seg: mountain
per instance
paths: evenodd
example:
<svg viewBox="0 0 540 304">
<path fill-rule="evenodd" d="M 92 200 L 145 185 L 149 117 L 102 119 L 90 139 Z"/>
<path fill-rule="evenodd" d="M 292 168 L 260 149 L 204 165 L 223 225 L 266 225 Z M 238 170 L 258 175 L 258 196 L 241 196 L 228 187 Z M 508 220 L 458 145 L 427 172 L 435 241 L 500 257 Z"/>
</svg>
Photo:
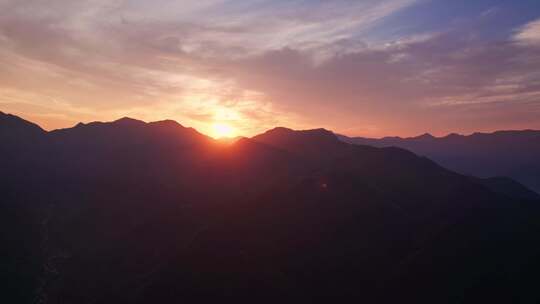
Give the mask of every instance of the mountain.
<svg viewBox="0 0 540 304">
<path fill-rule="evenodd" d="M 31 177 L 36 173 L 35 152 L 33 148 L 40 144 L 40 139 L 45 137 L 46 132 L 36 125 L 13 115 L 0 112 L 0 219 L 1 223 L 0 240 L 1 247 L 0 278 L 1 293 L 0 302 L 12 302 L 31 303 L 36 289 L 41 260 L 40 247 L 41 239 L 39 222 L 41 218 L 35 215 L 36 206 L 29 206 L 29 202 L 21 197 L 24 191 L 29 199 L 32 193 L 36 193 L 35 188 L 37 181 Z"/>
<path fill-rule="evenodd" d="M 378 148 L 344 143 L 331 132 L 324 129 L 297 131 L 279 127 L 252 138 L 244 138 L 225 144 L 171 121 L 148 123 L 126 118 L 114 122 L 81 124 L 72 128 L 40 133 L 37 140 L 26 142 L 24 157 L 12 158 L 2 174 L 2 199 L 0 203 L 0 240 L 6 253 L 0 261 L 0 285 L 6 289 L 0 296 L 4 303 L 149 303 L 229 301 L 240 302 L 302 302 L 337 301 L 440 303 L 513 302 L 534 303 L 540 300 L 535 279 L 540 267 L 540 246 L 536 241 L 539 230 L 540 202 L 509 193 L 501 193 L 473 178 L 449 171 L 430 160 L 399 148 Z M 0 156 L 12 155 L 9 145 Z"/>
<path fill-rule="evenodd" d="M 344 142 L 379 147 L 400 147 L 430 158 L 448 169 L 464 174 L 485 178 L 504 176 L 509 177 L 535 191 L 540 193 L 540 141 L 540 131 L 528 130 L 521 131 L 499 131 L 492 133 L 477 133 L 467 136 L 453 134 L 443 137 L 437 138 L 427 134 L 421 136 L 408 138 L 392 137 L 387 137 L 379 139 L 339 136 Z"/>
<path fill-rule="evenodd" d="M 497 193 L 506 195 L 510 197 L 519 198 L 529 200 L 540 200 L 540 195 L 530 190 L 522 185 L 511 179 L 506 177 L 494 177 L 490 178 L 478 179 L 475 180 L 488 188 L 492 191 Z"/>
<path fill-rule="evenodd" d="M 37 125 L 27 121 L 14 115 L 4 113 L 0 111 L 0 137 L 4 140 L 8 138 L 13 138 L 17 136 L 22 136 L 28 138 L 38 136 L 46 132 Z"/>
</svg>

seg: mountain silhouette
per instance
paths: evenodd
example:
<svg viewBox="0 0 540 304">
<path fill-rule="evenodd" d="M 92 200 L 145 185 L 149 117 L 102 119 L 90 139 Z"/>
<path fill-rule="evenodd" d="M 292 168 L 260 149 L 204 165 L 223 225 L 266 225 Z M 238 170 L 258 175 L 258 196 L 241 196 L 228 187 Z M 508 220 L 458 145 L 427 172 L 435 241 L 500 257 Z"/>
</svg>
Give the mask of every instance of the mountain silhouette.
<svg viewBox="0 0 540 304">
<path fill-rule="evenodd" d="M 256 136 L 223 143 L 172 121 L 148 123 L 125 118 L 113 122 L 81 124 L 71 128 L 47 132 L 28 132 L 36 140 L 16 139 L 24 144 L 3 146 L 0 157 L 4 169 L 1 174 L 2 198 L 0 205 L 1 241 L 7 254 L 1 261 L 0 283 L 7 289 L 0 297 L 7 303 L 150 303 L 228 301 L 241 302 L 282 302 L 355 301 L 386 303 L 404 302 L 417 303 L 536 302 L 540 299 L 535 282 L 539 269 L 540 246 L 536 241 L 539 230 L 540 202 L 524 196 L 519 184 L 510 192 L 494 191 L 493 185 L 507 180 L 489 182 L 449 171 L 429 159 L 400 148 L 379 148 L 342 142 L 331 132 L 323 129 L 299 131 L 277 128 Z M 7 130 L 13 127 L 2 120 L 0 128 Z"/>
<path fill-rule="evenodd" d="M 540 141 L 540 131 L 529 130 L 521 131 L 499 131 L 492 133 L 477 133 L 467 136 L 452 134 L 438 138 L 428 135 L 408 138 L 392 137 L 387 137 L 379 139 L 339 136 L 344 142 L 379 147 L 388 147 L 392 146 L 404 148 L 420 155 L 426 156 L 447 168 L 463 174 L 486 178 L 503 176 L 511 178 L 533 190 L 540 193 Z"/>
<path fill-rule="evenodd" d="M 475 180 L 487 187 L 492 191 L 497 193 L 506 195 L 510 197 L 525 199 L 530 200 L 540 200 L 540 195 L 535 192 L 530 190 L 524 186 L 513 180 L 507 177 L 493 177 L 491 178 L 477 179 Z"/>
<path fill-rule="evenodd" d="M 4 141 L 8 138 L 13 138 L 19 136 L 23 136 L 22 140 L 26 138 L 42 135 L 45 131 L 38 126 L 39 125 L 34 124 L 14 115 L 4 113 L 0 111 L 0 136 Z"/>
</svg>

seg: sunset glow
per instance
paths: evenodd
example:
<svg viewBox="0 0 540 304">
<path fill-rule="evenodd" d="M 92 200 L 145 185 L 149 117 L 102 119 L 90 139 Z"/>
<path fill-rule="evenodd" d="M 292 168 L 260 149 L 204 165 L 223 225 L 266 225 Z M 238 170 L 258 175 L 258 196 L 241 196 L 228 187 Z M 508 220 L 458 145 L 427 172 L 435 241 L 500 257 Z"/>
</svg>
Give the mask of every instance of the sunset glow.
<svg viewBox="0 0 540 304">
<path fill-rule="evenodd" d="M 235 136 L 236 136 L 235 130 L 229 125 L 221 123 L 217 123 L 213 125 L 213 129 L 212 136 L 216 138 L 231 138 Z"/>
<path fill-rule="evenodd" d="M 34 1 L 0 0 L 0 109 L 36 122 L 48 130 L 73 126 L 79 122 L 110 121 L 125 116 L 151 121 L 170 118 L 212 136 L 251 136 L 277 125 L 304 129 L 324 127 L 343 134 L 374 137 L 387 136 L 411 136 L 428 132 L 437 135 L 506 129 L 540 128 L 540 59 L 540 7 L 537 0 L 471 1 L 465 5 L 458 1 L 389 0 L 338 1 L 287 1 L 283 0 L 241 1 L 188 0 L 124 1 Z M 213 125 L 217 121 L 227 121 L 229 126 L 218 131 Z"/>
<path fill-rule="evenodd" d="M 540 246 L 537 241 L 540 231 L 540 0 L 0 0 L 0 243 L 3 247 L 0 263 L 0 303 L 96 304 L 316 302 L 322 298 L 338 303 L 540 303 Z"/>
</svg>

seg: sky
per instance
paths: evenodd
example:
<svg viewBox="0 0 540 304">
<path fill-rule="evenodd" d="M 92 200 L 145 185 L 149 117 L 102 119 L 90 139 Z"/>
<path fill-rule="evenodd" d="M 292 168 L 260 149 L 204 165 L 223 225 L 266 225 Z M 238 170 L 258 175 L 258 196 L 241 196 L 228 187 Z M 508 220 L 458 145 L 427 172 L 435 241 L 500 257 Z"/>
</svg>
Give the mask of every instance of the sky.
<svg viewBox="0 0 540 304">
<path fill-rule="evenodd" d="M 0 0 L 0 111 L 16 114 L 39 124 L 47 130 L 70 127 L 79 122 L 108 121 L 127 116 L 149 121 L 172 119 L 210 135 L 225 128 L 235 135 L 250 136 L 276 126 L 304 129 L 323 127 L 350 136 L 413 136 L 427 132 L 435 134 L 486 132 L 504 129 L 540 129 L 540 3 L 536 0 L 257 0 L 250 1 L 228 0 L 93 0 Z"/>
</svg>

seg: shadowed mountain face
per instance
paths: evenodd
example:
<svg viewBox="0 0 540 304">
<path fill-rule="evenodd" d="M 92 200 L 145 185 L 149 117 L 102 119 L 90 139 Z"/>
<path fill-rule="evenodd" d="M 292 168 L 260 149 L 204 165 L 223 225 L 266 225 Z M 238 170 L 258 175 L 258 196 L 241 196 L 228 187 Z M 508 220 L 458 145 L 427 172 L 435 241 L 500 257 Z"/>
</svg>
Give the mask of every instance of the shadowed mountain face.
<svg viewBox="0 0 540 304">
<path fill-rule="evenodd" d="M 426 156 L 440 164 L 444 167 L 460 173 L 485 178 L 504 176 L 512 178 L 540 194 L 540 143 L 540 131 L 526 130 L 524 131 L 500 131 L 492 133 L 476 133 L 466 136 L 451 134 L 445 137 L 437 138 L 427 134 L 421 136 L 409 138 L 389 137 L 379 139 L 361 138 L 352 138 L 340 136 L 343 141 L 350 143 L 380 147 L 388 147 L 392 146 L 404 148 L 417 154 Z"/>
<path fill-rule="evenodd" d="M 240 139 L 232 143 L 215 141 L 195 131 L 170 121 L 146 123 L 129 118 L 109 123 L 80 124 L 73 128 L 49 132 L 35 132 L 30 123 L 18 119 L 16 144 L 2 145 L 0 158 L 2 194 L 0 205 L 0 238 L 5 254 L 1 261 L 0 283 L 6 290 L 0 295 L 5 303 L 153 303 L 202 302 L 221 300 L 241 302 L 342 301 L 349 299 L 371 303 L 445 303 L 512 302 L 535 303 L 540 299 L 534 279 L 539 270 L 540 247 L 535 240 L 540 230 L 538 201 L 524 199 L 518 183 L 513 192 L 500 193 L 482 180 L 453 173 L 427 159 L 398 148 L 378 148 L 346 144 L 327 130 L 295 131 L 283 128 L 274 129 L 250 139 Z M 12 128 L 1 119 L 0 129 Z"/>
<path fill-rule="evenodd" d="M 11 114 L 6 114 L 0 111 L 0 135 L 3 140 L 10 138 L 14 138 L 18 136 L 22 136 L 21 140 L 42 135 L 46 132 L 35 124 L 31 123 Z"/>
</svg>

